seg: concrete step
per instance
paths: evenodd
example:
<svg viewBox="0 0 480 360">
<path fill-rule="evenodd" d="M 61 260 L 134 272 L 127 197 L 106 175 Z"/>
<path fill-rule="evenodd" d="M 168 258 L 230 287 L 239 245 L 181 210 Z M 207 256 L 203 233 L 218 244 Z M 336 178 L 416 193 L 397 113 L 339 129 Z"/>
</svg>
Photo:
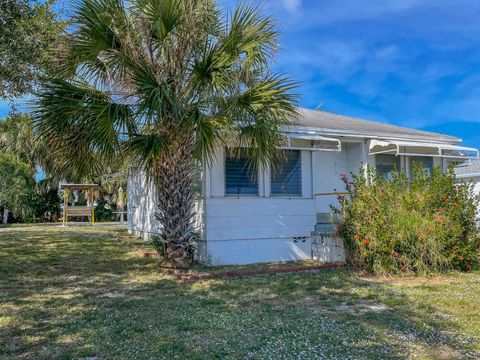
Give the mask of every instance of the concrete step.
<svg viewBox="0 0 480 360">
<path fill-rule="evenodd" d="M 317 224 L 331 224 L 333 223 L 333 219 L 331 213 L 317 213 Z"/>
<path fill-rule="evenodd" d="M 336 231 L 336 226 L 333 224 L 326 224 L 318 223 L 320 224 L 316 224 L 314 230 L 315 233 L 335 233 Z"/>
</svg>

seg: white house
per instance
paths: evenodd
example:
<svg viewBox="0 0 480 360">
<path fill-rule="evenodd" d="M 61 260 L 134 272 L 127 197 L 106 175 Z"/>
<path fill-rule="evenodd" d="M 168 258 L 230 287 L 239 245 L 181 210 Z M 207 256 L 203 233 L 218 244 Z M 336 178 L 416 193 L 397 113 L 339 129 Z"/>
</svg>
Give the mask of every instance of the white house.
<svg viewBox="0 0 480 360">
<path fill-rule="evenodd" d="M 319 111 L 299 109 L 299 118 L 295 125 L 284 130 L 289 141 L 284 148 L 286 160 L 277 166 L 274 173 L 269 168 L 257 169 L 254 175 L 249 174 L 245 159 L 230 157 L 228 149 L 219 147 L 213 164 L 204 167 L 202 178 L 202 195 L 198 202 L 197 224 L 200 230 L 199 261 L 213 265 L 236 264 L 307 259 L 312 257 L 312 246 L 311 235 L 317 221 L 317 214 L 330 212 L 329 204 L 337 204 L 336 195 L 320 195 L 326 193 L 344 191 L 341 174 L 357 173 L 370 165 L 386 177 L 395 168 L 404 170 L 408 174 L 413 163 L 421 164 L 427 170 L 437 166 L 446 169 L 451 162 L 461 163 L 478 154 L 476 149 L 460 146 L 461 139 L 446 135 L 407 128 Z M 153 215 L 155 208 L 155 190 L 142 173 L 130 173 L 128 185 L 128 223 L 130 232 L 143 236 L 155 233 L 158 228 Z"/>
<path fill-rule="evenodd" d="M 456 178 L 461 182 L 473 182 L 474 186 L 473 190 L 475 194 L 480 194 L 480 159 L 474 159 L 467 162 L 465 162 L 455 167 L 455 172 Z"/>
</svg>

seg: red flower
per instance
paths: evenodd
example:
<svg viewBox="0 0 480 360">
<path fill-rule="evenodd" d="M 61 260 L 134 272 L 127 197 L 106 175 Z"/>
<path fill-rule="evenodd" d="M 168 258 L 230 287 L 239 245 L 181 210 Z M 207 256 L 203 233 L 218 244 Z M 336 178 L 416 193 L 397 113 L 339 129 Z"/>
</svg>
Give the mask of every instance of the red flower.
<svg viewBox="0 0 480 360">
<path fill-rule="evenodd" d="M 354 238 L 358 240 L 359 238 L 360 240 L 361 236 L 357 234 L 353 236 L 355 237 Z"/>
<path fill-rule="evenodd" d="M 459 248 L 459 246 L 454 246 L 453 245 L 452 250 L 458 250 Z"/>
<path fill-rule="evenodd" d="M 460 205 L 456 202 L 452 204 L 454 205 L 452 206 L 458 206 Z"/>
<path fill-rule="evenodd" d="M 447 199 L 446 197 L 444 200 L 445 203 L 448 203 L 449 201 L 448 197 Z"/>
<path fill-rule="evenodd" d="M 467 263 L 466 266 L 467 269 L 470 269 L 471 268 L 471 264 L 469 263 Z"/>
<path fill-rule="evenodd" d="M 405 271 L 406 270 L 406 266 L 405 265 L 401 265 L 400 269 L 401 271 Z"/>
<path fill-rule="evenodd" d="M 367 245 L 369 244 L 369 240 L 365 239 L 367 240 L 364 240 L 364 244 Z"/>
<path fill-rule="evenodd" d="M 445 211 L 445 207 L 444 209 L 443 207 L 439 209 L 440 212 L 444 212 Z"/>
</svg>

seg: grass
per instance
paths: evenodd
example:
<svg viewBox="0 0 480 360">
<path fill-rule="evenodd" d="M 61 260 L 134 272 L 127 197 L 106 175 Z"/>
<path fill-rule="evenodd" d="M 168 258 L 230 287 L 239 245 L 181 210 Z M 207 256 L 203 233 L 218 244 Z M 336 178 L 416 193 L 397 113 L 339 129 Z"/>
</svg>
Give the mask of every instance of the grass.
<svg viewBox="0 0 480 360">
<path fill-rule="evenodd" d="M 104 226 L 63 228 L 53 225 L 0 227 L 0 359 L 24 358 L 39 359 L 77 359 L 81 358 L 116 359 L 187 358 L 191 359 L 240 358 L 264 359 L 319 358 L 339 359 L 352 358 L 384 359 L 421 358 L 480 358 L 480 272 L 444 274 L 428 278 L 395 278 L 389 279 L 361 277 L 346 270 L 338 270 L 263 276 L 238 279 L 219 279 L 180 284 L 174 276 L 162 273 L 155 258 L 142 258 L 124 241 L 115 240 L 110 234 L 114 230 Z M 204 272 L 205 268 L 199 267 L 194 270 Z"/>
</svg>

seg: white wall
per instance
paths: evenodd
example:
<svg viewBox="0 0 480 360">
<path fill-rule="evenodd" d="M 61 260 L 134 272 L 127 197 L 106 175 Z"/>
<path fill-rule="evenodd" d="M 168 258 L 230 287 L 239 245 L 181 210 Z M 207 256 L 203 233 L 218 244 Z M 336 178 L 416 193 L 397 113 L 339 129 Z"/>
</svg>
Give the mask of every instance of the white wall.
<svg viewBox="0 0 480 360">
<path fill-rule="evenodd" d="M 128 176 L 127 182 L 128 192 L 127 204 L 128 208 L 128 228 L 130 233 L 134 233 L 143 236 L 150 234 L 158 233 L 158 222 L 154 219 L 154 214 L 156 210 L 156 190 L 153 182 L 148 181 L 144 172 L 136 171 L 138 172 L 131 171 Z"/>
<path fill-rule="evenodd" d="M 208 263 L 216 265 L 225 264 L 242 264 L 260 262 L 295 260 L 311 258 L 310 236 L 315 224 L 315 204 L 313 198 L 272 198 L 261 197 L 257 198 L 216 198 L 206 199 L 206 213 L 205 236 L 207 241 Z M 305 242 L 296 242 L 294 237 L 306 237 Z"/>
<path fill-rule="evenodd" d="M 350 177 L 350 173 L 357 175 L 365 163 L 366 162 L 365 145 L 363 142 L 359 143 L 346 143 L 345 146 L 347 165 L 348 174 Z"/>
<path fill-rule="evenodd" d="M 217 148 L 214 162 L 205 170 L 205 190 L 206 188 L 204 235 L 206 242 L 200 246 L 200 256 L 203 261 L 213 265 L 230 264 L 242 264 L 260 262 L 294 260 L 311 258 L 311 249 L 310 236 L 316 221 L 315 201 L 312 196 L 312 160 L 310 151 L 302 151 L 302 197 L 270 197 L 270 172 L 268 168 L 259 170 L 259 196 L 239 197 L 225 197 L 225 167 L 224 163 L 225 153 L 222 148 Z M 295 237 L 307 237 L 300 243 Z"/>
<path fill-rule="evenodd" d="M 214 265 L 227 264 L 241 264 L 257 262 L 295 260 L 311 258 L 311 233 L 314 229 L 317 212 L 330 212 L 329 204 L 339 204 L 335 196 L 318 197 L 313 194 L 320 192 L 344 191 L 344 185 L 339 176 L 343 173 L 357 172 L 366 160 L 364 143 L 359 142 L 346 144 L 342 152 L 302 151 L 302 197 L 281 198 L 269 196 L 270 170 L 259 171 L 259 197 L 225 197 L 224 149 L 218 147 L 214 163 L 206 169 L 205 230 L 205 243 L 201 245 L 203 261 Z M 305 237 L 304 242 L 299 241 L 299 237 Z"/>
<path fill-rule="evenodd" d="M 313 194 L 335 192 L 340 192 L 345 190 L 344 185 L 340 178 L 341 173 L 348 173 L 347 158 L 346 152 L 345 150 L 341 152 L 326 152 L 318 151 L 312 153 L 313 161 L 313 167 L 312 171 L 313 177 Z M 336 195 L 320 195 L 315 197 L 316 207 L 316 212 L 330 212 L 329 204 L 337 204 Z"/>
</svg>

